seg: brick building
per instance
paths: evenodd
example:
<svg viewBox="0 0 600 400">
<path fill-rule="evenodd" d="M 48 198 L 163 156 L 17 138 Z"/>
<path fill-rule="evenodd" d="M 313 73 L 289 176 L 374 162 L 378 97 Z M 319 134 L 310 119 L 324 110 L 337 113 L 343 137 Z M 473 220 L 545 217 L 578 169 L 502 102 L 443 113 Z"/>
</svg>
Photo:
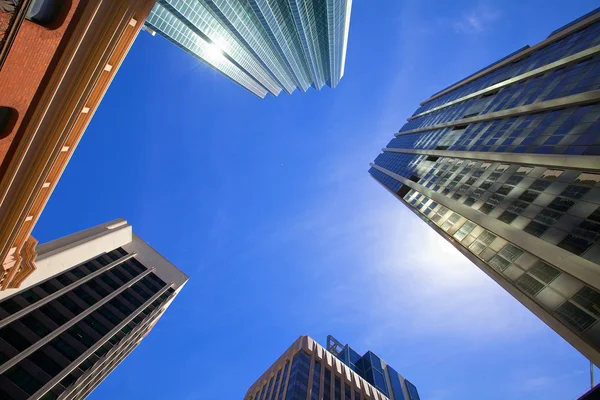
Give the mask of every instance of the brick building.
<svg viewBox="0 0 600 400">
<path fill-rule="evenodd" d="M 35 269 L 35 240 L 30 235 L 41 212 L 101 99 L 141 28 L 155 1 L 151 0 L 20 0 L 0 0 L 0 266 L 0 290 L 18 287 Z"/>
</svg>

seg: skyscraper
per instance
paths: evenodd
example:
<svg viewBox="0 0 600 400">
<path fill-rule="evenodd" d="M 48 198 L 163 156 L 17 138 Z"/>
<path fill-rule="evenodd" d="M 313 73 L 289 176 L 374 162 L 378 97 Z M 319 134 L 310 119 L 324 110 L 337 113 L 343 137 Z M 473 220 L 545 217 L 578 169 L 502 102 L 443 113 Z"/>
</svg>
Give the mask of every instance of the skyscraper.
<svg viewBox="0 0 600 400">
<path fill-rule="evenodd" d="M 531 47 L 526 46 L 425 100 L 371 165 L 370 175 L 506 290 L 594 363 L 600 366 L 600 247 L 600 8 L 553 32 L 543 41 Z"/>
<path fill-rule="evenodd" d="M 409 397 L 408 393 L 400 390 L 401 394 L 395 392 L 399 386 L 393 386 L 395 381 L 391 383 L 394 391 L 391 398 L 380 390 L 381 385 L 377 387 L 364 378 L 371 372 L 365 373 L 325 349 L 308 336 L 300 336 L 278 359 L 249 389 L 243 400 L 340 400 L 344 399 L 359 400 L 419 400 L 415 387 L 414 391 L 415 397 Z M 377 368 L 386 364 L 381 362 L 369 364 L 369 368 Z M 369 352 L 364 357 L 369 357 L 373 353 Z M 395 379 L 389 368 L 390 376 Z M 396 373 L 396 379 L 402 378 Z"/>
<path fill-rule="evenodd" d="M 0 398 L 4 400 L 43 399 L 83 399 L 131 352 L 150 331 L 189 278 L 133 233 L 131 225 L 121 218 L 38 246 L 35 271 L 24 281 L 21 289 L 8 289 L 0 293 Z"/>
<path fill-rule="evenodd" d="M 344 73 L 352 0 L 158 0 L 146 22 L 146 27 L 152 32 L 157 32 L 173 43 L 261 98 L 270 93 L 276 96 L 283 90 L 290 94 L 297 88 L 306 91 L 311 86 L 318 90 L 326 84 L 333 88 L 338 84 Z"/>
<path fill-rule="evenodd" d="M 347 344 L 343 344 L 331 336 L 327 337 L 327 350 L 336 356 L 340 360 L 391 400 L 420 400 L 417 389 L 411 382 L 407 380 L 394 369 L 372 352 L 370 351 L 361 356 Z"/>
<path fill-rule="evenodd" d="M 126 0 L 112 1 L 90 0 L 19 0 L 0 3 L 0 291 L 18 287 L 33 270 L 36 242 L 31 233 L 43 209 L 100 102 L 156 0 Z"/>
</svg>

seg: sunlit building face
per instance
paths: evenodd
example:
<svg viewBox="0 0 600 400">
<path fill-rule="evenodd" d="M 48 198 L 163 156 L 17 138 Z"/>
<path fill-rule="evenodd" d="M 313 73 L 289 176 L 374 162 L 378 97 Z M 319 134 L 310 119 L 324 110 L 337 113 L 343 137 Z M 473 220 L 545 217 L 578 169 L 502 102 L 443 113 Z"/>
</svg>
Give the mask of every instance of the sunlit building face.
<svg viewBox="0 0 600 400">
<path fill-rule="evenodd" d="M 344 73 L 352 0 L 324 0 L 316 2 L 303 0 L 158 0 L 146 22 L 148 30 L 156 32 L 187 52 L 214 68 L 251 92 L 262 98 L 270 93 L 276 96 L 283 90 L 291 94 L 296 88 L 305 91 L 312 87 L 319 90 L 326 84 L 333 88 L 338 84 Z"/>
<path fill-rule="evenodd" d="M 505 289 L 593 362 L 600 362 L 600 247 L 600 13 L 595 11 L 551 33 L 547 39 L 533 47 L 525 47 L 425 100 L 371 165 L 370 175 Z"/>
</svg>

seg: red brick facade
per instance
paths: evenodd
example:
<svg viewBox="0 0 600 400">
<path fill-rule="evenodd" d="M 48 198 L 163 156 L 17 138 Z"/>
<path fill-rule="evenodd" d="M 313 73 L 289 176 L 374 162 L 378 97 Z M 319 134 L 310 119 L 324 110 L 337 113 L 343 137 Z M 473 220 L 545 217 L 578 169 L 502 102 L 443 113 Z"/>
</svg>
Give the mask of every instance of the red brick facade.
<svg viewBox="0 0 600 400">
<path fill-rule="evenodd" d="M 18 287 L 35 268 L 35 240 L 30 235 L 46 203 L 100 102 L 156 0 L 61 0 L 62 7 L 52 26 L 42 26 L 30 21 L 24 21 L 15 35 L 10 35 L 15 39 L 4 62 L 0 67 L 0 116 L 6 115 L 6 107 L 16 110 L 0 135 L 0 290 Z M 0 12 L 0 19 L 9 16 Z"/>
<path fill-rule="evenodd" d="M 63 8 L 53 26 L 44 27 L 33 22 L 26 20 L 22 23 L 5 63 L 0 71 L 0 106 L 10 107 L 17 111 L 4 131 L 0 133 L 0 178 L 10 160 L 10 156 L 20 139 L 21 127 L 30 110 L 35 107 L 36 94 L 39 92 L 49 67 L 53 62 L 62 42 L 69 30 L 70 23 L 75 22 L 79 0 L 63 1 Z M 0 12 L 0 26 L 7 24 L 10 14 Z"/>
</svg>

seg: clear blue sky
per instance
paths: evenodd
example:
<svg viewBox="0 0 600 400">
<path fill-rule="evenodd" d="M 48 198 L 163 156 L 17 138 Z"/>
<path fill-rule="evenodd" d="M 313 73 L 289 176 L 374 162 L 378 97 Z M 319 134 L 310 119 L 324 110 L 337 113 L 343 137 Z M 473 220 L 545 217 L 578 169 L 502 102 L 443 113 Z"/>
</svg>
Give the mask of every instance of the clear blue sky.
<svg viewBox="0 0 600 400">
<path fill-rule="evenodd" d="M 597 7 L 597 0 L 484 1 L 480 0 L 354 0 L 345 75 L 336 90 L 326 89 L 260 100 L 163 39 L 142 31 L 117 75 L 37 225 L 34 235 L 43 242 L 119 217 L 126 218 L 140 235 L 192 278 L 148 337 L 89 398 L 93 399 L 222 400 L 241 399 L 254 380 L 301 334 L 308 334 L 323 344 L 328 333 L 362 351 L 372 350 L 418 386 L 422 400 L 479 399 L 571 400 L 584 391 L 589 382 L 587 361 L 424 224 L 367 175 L 368 165 L 421 102 L 437 91 L 526 44 L 536 44 L 553 30 Z"/>
</svg>

